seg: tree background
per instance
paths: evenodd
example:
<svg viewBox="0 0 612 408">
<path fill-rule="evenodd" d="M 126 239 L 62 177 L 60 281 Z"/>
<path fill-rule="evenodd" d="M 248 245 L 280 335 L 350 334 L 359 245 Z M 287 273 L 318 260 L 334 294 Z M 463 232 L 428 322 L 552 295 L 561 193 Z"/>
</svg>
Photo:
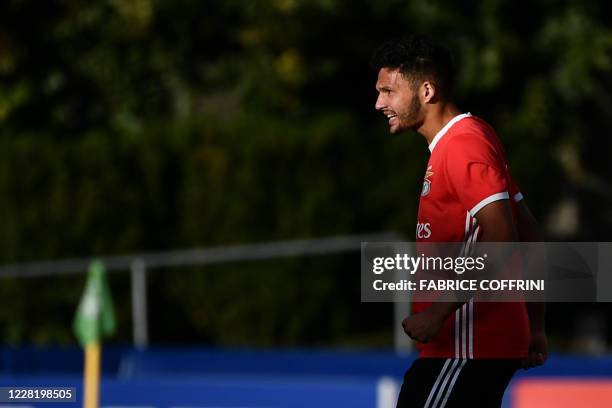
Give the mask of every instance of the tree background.
<svg viewBox="0 0 612 408">
<path fill-rule="evenodd" d="M 388 136 L 384 118 L 374 110 L 376 73 L 367 66 L 373 49 L 385 38 L 417 32 L 434 36 L 452 47 L 459 71 L 456 92 L 460 107 L 486 119 L 496 128 L 505 145 L 515 177 L 549 240 L 609 241 L 612 224 L 612 191 L 610 162 L 612 117 L 612 30 L 606 17 L 612 14 L 608 1 L 534 1 L 527 10 L 510 0 L 454 1 L 303 0 L 201 1 L 122 0 L 60 1 L 6 0 L 0 6 L 0 263 L 201 247 L 392 230 L 412 238 L 427 146 L 419 135 Z M 355 256 L 336 256 L 152 272 L 149 280 L 152 342 L 248 345 L 390 346 L 391 305 L 360 304 Z M 7 343 L 73 344 L 69 325 L 83 285 L 83 277 L 3 280 L 0 284 L 0 340 Z M 610 326 L 610 307 L 603 305 L 551 305 L 549 322 L 554 347 L 566 348 L 571 325 L 586 313 L 603 315 Z M 130 342 L 131 331 L 128 275 L 111 275 L 120 328 L 114 342 Z"/>
</svg>

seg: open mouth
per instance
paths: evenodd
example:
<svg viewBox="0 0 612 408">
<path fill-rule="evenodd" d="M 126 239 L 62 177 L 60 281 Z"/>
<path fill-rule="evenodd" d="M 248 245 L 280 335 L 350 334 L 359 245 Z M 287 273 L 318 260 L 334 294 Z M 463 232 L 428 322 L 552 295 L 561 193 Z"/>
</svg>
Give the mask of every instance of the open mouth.
<svg viewBox="0 0 612 408">
<path fill-rule="evenodd" d="M 388 119 L 388 123 L 391 124 L 397 117 L 397 115 L 395 114 L 386 114 L 386 115 Z"/>
</svg>

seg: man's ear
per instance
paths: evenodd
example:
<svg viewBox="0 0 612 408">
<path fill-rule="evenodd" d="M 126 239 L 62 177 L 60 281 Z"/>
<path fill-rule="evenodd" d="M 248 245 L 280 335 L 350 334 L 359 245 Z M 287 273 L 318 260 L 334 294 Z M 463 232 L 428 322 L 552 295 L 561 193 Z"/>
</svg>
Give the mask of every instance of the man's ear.
<svg viewBox="0 0 612 408">
<path fill-rule="evenodd" d="M 436 101 L 437 99 L 437 90 L 434 82 L 429 81 L 425 81 L 421 86 L 421 91 L 422 103 L 431 103 Z"/>
</svg>

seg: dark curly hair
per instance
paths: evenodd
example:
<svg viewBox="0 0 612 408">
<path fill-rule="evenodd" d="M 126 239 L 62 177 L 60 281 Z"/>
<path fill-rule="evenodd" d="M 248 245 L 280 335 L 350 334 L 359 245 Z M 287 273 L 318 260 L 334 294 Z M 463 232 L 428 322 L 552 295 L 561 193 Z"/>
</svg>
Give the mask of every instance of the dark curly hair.
<svg viewBox="0 0 612 408">
<path fill-rule="evenodd" d="M 374 70 L 378 71 L 382 68 L 398 68 L 406 80 L 409 80 L 414 88 L 418 87 L 424 80 L 430 80 L 434 82 L 441 93 L 446 98 L 450 97 L 454 79 L 454 68 L 451 53 L 446 47 L 423 35 L 413 35 L 405 37 L 390 39 L 379 46 L 373 54 L 370 65 Z"/>
</svg>

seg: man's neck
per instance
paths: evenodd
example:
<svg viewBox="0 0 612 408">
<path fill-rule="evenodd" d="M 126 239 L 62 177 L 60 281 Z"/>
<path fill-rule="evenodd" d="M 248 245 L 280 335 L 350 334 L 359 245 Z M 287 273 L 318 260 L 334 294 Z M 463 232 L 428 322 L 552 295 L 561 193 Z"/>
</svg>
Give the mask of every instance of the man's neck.
<svg viewBox="0 0 612 408">
<path fill-rule="evenodd" d="M 424 136 L 428 144 L 429 145 L 440 130 L 454 117 L 462 113 L 454 103 L 448 102 L 450 103 L 441 103 L 430 108 L 430 110 L 427 114 L 422 126 L 416 131 Z"/>
</svg>

